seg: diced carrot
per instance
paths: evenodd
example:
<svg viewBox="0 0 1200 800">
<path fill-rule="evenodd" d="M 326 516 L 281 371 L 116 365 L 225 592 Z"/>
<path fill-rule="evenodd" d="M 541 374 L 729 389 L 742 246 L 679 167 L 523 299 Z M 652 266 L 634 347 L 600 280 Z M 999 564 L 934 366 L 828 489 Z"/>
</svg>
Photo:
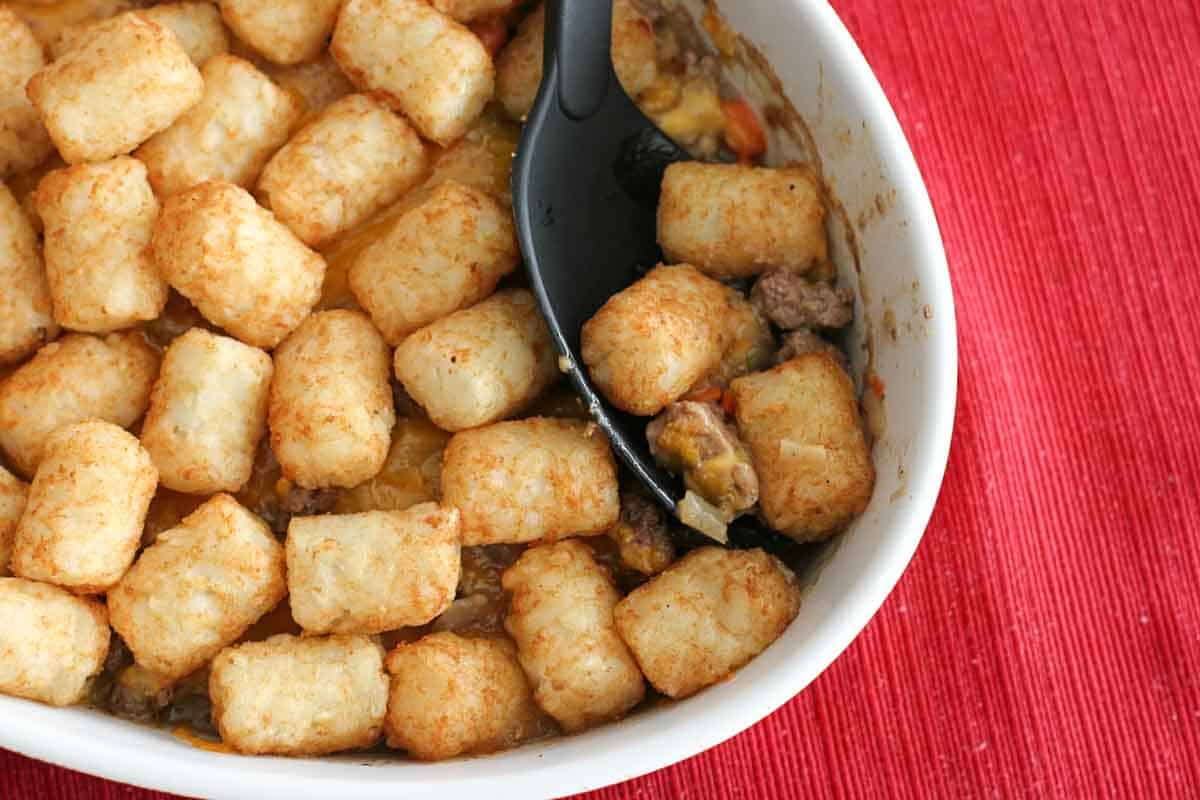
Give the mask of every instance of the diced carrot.
<svg viewBox="0 0 1200 800">
<path fill-rule="evenodd" d="M 765 132 L 754 110 L 746 100 L 740 99 L 725 101 L 721 105 L 725 120 L 725 142 L 738 158 L 739 163 L 748 163 L 754 158 L 766 152 L 767 144 Z"/>
<path fill-rule="evenodd" d="M 508 27 L 504 19 L 498 16 L 476 21 L 469 26 L 471 30 L 480 40 L 493 60 L 507 42 L 509 34 Z"/>
<path fill-rule="evenodd" d="M 871 371 L 866 376 L 866 383 L 879 399 L 884 399 L 886 392 L 886 386 L 884 382 L 875 372 Z"/>
<path fill-rule="evenodd" d="M 736 409 L 736 403 L 732 391 L 725 391 L 721 397 L 721 406 L 725 412 L 731 416 L 735 415 Z"/>
<path fill-rule="evenodd" d="M 716 402 L 720 400 L 722 392 L 718 386 L 708 386 L 689 393 L 683 399 L 695 402 Z"/>
<path fill-rule="evenodd" d="M 701 19 L 701 23 L 717 50 L 723 58 L 731 59 L 737 55 L 737 35 L 719 13 L 714 6 L 710 3 Z"/>
</svg>

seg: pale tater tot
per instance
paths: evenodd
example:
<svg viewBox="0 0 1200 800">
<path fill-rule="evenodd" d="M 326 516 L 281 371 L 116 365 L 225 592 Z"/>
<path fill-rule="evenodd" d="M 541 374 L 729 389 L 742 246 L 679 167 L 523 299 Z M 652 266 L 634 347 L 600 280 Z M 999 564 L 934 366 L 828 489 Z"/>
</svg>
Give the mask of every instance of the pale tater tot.
<svg viewBox="0 0 1200 800">
<path fill-rule="evenodd" d="M 33 358 L 0 384 L 0 445 L 11 460 L 13 466 L 26 475 L 32 475 L 40 462 L 47 437 L 59 427 L 92 418 L 101 419 L 127 428 L 145 413 L 159 364 L 158 356 L 141 334 L 132 332 L 101 337 L 73 334 L 45 346 Z"/>
<path fill-rule="evenodd" d="M 596 562 L 589 547 L 576 539 L 529 548 L 503 575 L 502 586 L 513 594 L 504 626 L 517 644 L 519 660 L 533 684 L 535 701 L 570 733 L 622 716 L 643 699 L 645 689 L 642 675 L 614 625 L 613 610 L 621 598 L 606 569 Z"/>
<path fill-rule="evenodd" d="M 53 318 L 50 292 L 35 231 L 29 219 L 8 187 L 0 182 L 0 366 L 21 361 L 43 344 L 58 335 L 59 327 Z"/>
<path fill-rule="evenodd" d="M 326 265 L 321 256 L 310 250 L 243 189 L 227 182 L 209 181 L 166 199 L 150 242 L 155 262 L 164 278 L 207 318 L 244 342 L 258 347 L 273 348 L 309 314 L 319 298 Z"/>
<path fill-rule="evenodd" d="M 240 490 L 250 478 L 256 449 L 266 429 L 267 406 L 273 366 L 270 356 L 261 350 L 199 328 L 193 328 L 172 341 L 164 355 L 160 375 L 156 383 L 140 438 L 159 471 L 161 484 L 172 490 L 200 494 Z"/>
<path fill-rule="evenodd" d="M 522 0 L 430 0 L 432 6 L 442 13 L 462 23 L 466 23 L 487 17 L 500 15 L 510 10 Z"/>
<path fill-rule="evenodd" d="M 507 208 L 511 208 L 511 155 L 519 139 L 519 127 L 510 124 L 500 123 L 493 129 L 498 135 L 494 135 L 489 131 L 480 136 L 470 134 L 437 154 L 425 186 L 433 186 L 451 180 L 477 189 L 490 195 Z"/>
<path fill-rule="evenodd" d="M 826 352 L 806 354 L 767 371 L 739 378 L 731 384 L 739 433 L 748 445 L 760 483 L 760 509 L 770 527 L 800 542 L 827 538 L 865 510 L 874 487 L 874 469 L 866 439 L 853 383 L 842 367 Z"/>
<path fill-rule="evenodd" d="M 139 0 L 41 0 L 37 2 L 4 3 L 15 11 L 30 28 L 37 40 L 53 59 L 56 55 L 54 50 L 56 42 L 60 39 L 65 31 L 85 26 L 89 23 L 100 21 L 139 6 Z"/>
<path fill-rule="evenodd" d="M 320 54 L 334 26 L 341 0 L 273 0 L 267 3 L 260 0 L 219 0 L 220 11 L 226 22 L 237 36 L 266 58 L 276 63 L 288 65 L 311 60 Z"/>
<path fill-rule="evenodd" d="M 461 308 L 475 304 L 492 293 L 501 278 L 514 270 L 520 259 L 511 213 L 485 192 L 450 180 L 435 187 L 424 200 L 398 217 L 386 233 L 357 256 L 349 268 L 349 283 L 355 296 L 391 345 L 398 345 L 408 334 Z"/>
<path fill-rule="evenodd" d="M 294 619 L 307 633 L 352 633 L 375 634 L 404 627 L 428 624 L 453 602 L 460 573 L 459 511 L 432 503 L 421 503 L 403 511 L 373 511 L 356 514 L 295 517 L 290 522 L 286 543 L 287 573 L 291 608 Z"/>
<path fill-rule="evenodd" d="M 527 678 L 516 659 L 515 647 L 507 640 L 486 638 L 467 639 L 449 632 L 438 632 L 411 643 L 401 644 L 389 653 L 385 662 L 392 679 L 386 724 L 388 747 L 405 750 L 414 757 L 426 761 L 445 759 L 464 754 L 479 754 L 505 749 L 536 733 L 540 727 L 539 716 Z"/>
<path fill-rule="evenodd" d="M 354 91 L 354 87 L 330 54 L 326 51 L 318 58 L 310 62 L 290 66 L 264 65 L 265 71 L 279 86 L 298 95 L 304 102 L 309 114 L 319 113 L 334 101 Z"/>
<path fill-rule="evenodd" d="M 25 507 L 28 493 L 28 486 L 0 465 L 0 578 L 10 575 L 9 567 L 15 530 L 19 519 Z"/>
<path fill-rule="evenodd" d="M 229 51 L 230 38 L 222 21 L 220 12 L 209 2 L 189 1 L 163 3 L 139 12 L 143 17 L 159 23 L 173 33 L 196 66 L 201 67 L 212 57 Z"/>
<path fill-rule="evenodd" d="M 632 651 L 643 673 L 656 689 L 672 698 L 682 698 L 728 677 L 776 640 L 800 610 L 801 592 L 795 576 L 776 558 L 759 549 L 736 551 L 707 546 L 694 551 L 623 599 L 616 607 L 615 620 L 618 631 Z"/>
<path fill-rule="evenodd" d="M 195 65 L 200 68 L 209 58 L 229 50 L 230 40 L 218 10 L 209 2 L 196 1 L 166 3 L 138 11 L 143 18 L 153 20 L 172 32 Z M 77 45 L 96 22 L 89 19 L 64 28 L 49 48 L 52 58 L 58 58 Z"/>
<path fill-rule="evenodd" d="M 41 45 L 13 9 L 4 4 L 0 9 L 0 51 L 5 55 L 0 61 L 0 178 L 31 169 L 51 154 L 52 148 L 50 139 L 38 116 L 37 112 L 25 94 L 25 86 L 30 77 L 46 64 Z"/>
<path fill-rule="evenodd" d="M 545 12 L 544 5 L 540 4 L 521 22 L 515 34 L 496 57 L 496 96 L 506 113 L 514 120 L 523 121 L 531 110 L 541 83 L 544 56 Z"/>
<path fill-rule="evenodd" d="M 223 650 L 213 661 L 209 684 L 214 722 L 224 742 L 240 752 L 253 754 L 316 755 L 369 747 L 382 736 L 388 698 L 388 677 L 384 671 L 384 648 L 367 636 L 337 636 L 311 639 L 281 633 L 260 642 L 245 643 Z"/>
<path fill-rule="evenodd" d="M 809 169 L 802 167 L 778 169 L 737 165 L 690 162 L 669 165 L 664 176 L 657 216 L 658 240 L 669 260 L 689 262 L 711 276 L 722 278 L 746 277 L 779 267 L 801 273 L 827 260 L 827 239 L 824 225 L 825 209 L 817 179 Z"/>
<path fill-rule="evenodd" d="M 174 528 L 159 534 L 117 586 L 107 594 L 112 625 L 130 648 L 138 664 L 169 679 L 181 678 L 202 666 L 226 646 L 237 640 L 250 626 L 279 603 L 286 594 L 284 551 L 265 523 L 226 494 L 220 494 L 207 501 Z"/>
<path fill-rule="evenodd" d="M 500 53 L 496 62 L 496 95 L 507 113 L 515 120 L 523 120 L 531 110 L 541 82 L 543 65 L 543 45 L 545 33 L 544 7 L 540 5 L 521 24 L 516 35 Z M 656 46 L 652 22 L 629 0 L 617 0 L 613 3 L 612 56 L 616 73 L 625 91 L 634 98 L 653 83 L 657 75 Z M 451 2 L 472 2 L 472 0 L 447 0 Z"/>
<path fill-rule="evenodd" d="M 346 0 L 339 14 L 330 50 L 351 81 L 362 90 L 378 94 L 394 109 L 404 114 L 426 138 L 446 146 L 463 135 L 483 110 L 493 92 L 495 72 L 491 58 L 475 34 L 421 0 Z"/>
<path fill-rule="evenodd" d="M 602 532 L 616 523 L 620 512 L 615 462 L 607 440 L 594 424 L 564 419 L 532 418 L 459 432 L 451 439 L 444 453 L 441 486 L 443 502 L 461 510 L 463 545 L 523 542 Z"/>
<path fill-rule="evenodd" d="M 44 255 L 55 319 L 61 325 L 72 330 L 101 333 L 117 330 L 157 318 L 166 304 L 168 288 L 154 264 L 147 247 L 160 207 L 148 180 L 145 165 L 133 158 L 123 156 L 104 162 L 81 164 L 50 172 L 41 181 L 33 199 L 44 226 Z"/>
<path fill-rule="evenodd" d="M 57 706 L 67 706 L 82 701 L 86 695 L 89 679 L 100 672 L 109 650 L 110 632 L 104 604 L 75 596 L 53 586 L 17 578 L 0 578 L 0 618 L 5 622 L 0 628 L 0 693 L 16 696 Z"/>
<path fill-rule="evenodd" d="M 264 168 L 258 186 L 270 209 L 306 244 L 317 248 L 397 200 L 423 176 L 427 162 L 425 149 L 415 131 L 401 118 L 376 99 L 358 93 L 342 98 L 325 109 L 279 150 Z"/>
<path fill-rule="evenodd" d="M 547 326 L 531 293 L 525 289 L 502 291 L 468 309 L 460 310 L 410 335 L 397 349 L 394 357 L 395 375 L 412 398 L 421 405 L 434 423 L 445 430 L 456 431 L 479 426 L 504 419 L 521 410 L 559 378 L 556 352 Z"/>
<path fill-rule="evenodd" d="M 247 187 L 251 186 L 268 160 L 287 140 L 292 129 L 305 113 L 301 99 L 282 89 L 249 62 L 230 54 L 221 54 L 210 59 L 203 67 L 204 91 L 202 99 L 164 131 L 154 136 L 137 150 L 135 155 L 148 165 L 151 184 L 162 198 L 208 180 L 221 180 Z"/>
<path fill-rule="evenodd" d="M 91 28 L 77 46 L 31 77 L 26 90 L 63 159 L 69 163 L 104 160 L 126 153 L 169 125 L 199 100 L 203 92 L 203 78 L 173 34 L 160 24 L 128 12 Z"/>
<path fill-rule="evenodd" d="M 10 567 L 15 576 L 51 583 L 79 593 L 102 593 L 117 583 L 133 562 L 149 505 L 157 484 L 157 472 L 150 458 L 134 436 L 114 424 L 96 419 L 58 428 L 45 442 L 43 457 L 30 486 L 27 505 L 16 529 Z"/>
<path fill-rule="evenodd" d="M 275 372 L 270 391 L 269 422 L 271 446 L 285 477 L 305 488 L 352 487 L 378 474 L 387 455 L 395 414 L 390 382 L 390 353 L 384 341 L 365 314 L 348 310 L 331 310 L 313 314 L 274 352 Z"/>
<path fill-rule="evenodd" d="M 612 404 L 630 413 L 649 417 L 685 394 L 699 379 L 717 368 L 732 339 L 731 319 L 734 301 L 731 290 L 686 264 L 674 266 L 659 266 L 631 286 L 611 297 L 581 329 L 581 354 L 593 382 Z"/>
</svg>

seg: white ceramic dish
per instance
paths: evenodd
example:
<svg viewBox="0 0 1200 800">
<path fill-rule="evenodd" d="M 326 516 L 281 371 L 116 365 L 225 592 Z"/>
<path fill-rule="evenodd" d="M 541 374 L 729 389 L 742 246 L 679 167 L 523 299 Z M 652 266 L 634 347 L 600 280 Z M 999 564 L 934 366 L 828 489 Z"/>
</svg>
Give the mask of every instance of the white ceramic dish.
<svg viewBox="0 0 1200 800">
<path fill-rule="evenodd" d="M 870 507 L 811 576 L 801 613 L 780 640 L 730 680 L 691 698 L 582 735 L 539 743 L 493 756 L 434 764 L 346 757 L 321 760 L 240 757 L 197 750 L 168 734 L 81 709 L 60 710 L 0 696 L 0 746 L 68 767 L 120 781 L 193 796 L 293 800 L 299 797 L 375 798 L 422 797 L 452 798 L 557 796 L 611 784 L 693 756 L 752 725 L 801 691 L 842 652 L 878 609 L 908 563 L 930 518 L 945 468 L 953 423 L 957 371 L 954 309 L 944 252 L 929 198 L 896 117 L 858 48 L 825 0 L 741 0 L 723 5 L 730 23 L 765 54 L 780 77 L 788 97 L 808 123 L 828 181 L 854 225 L 861 258 L 862 321 L 853 337 L 862 343 L 873 330 L 874 370 L 886 384 L 885 424 L 875 448 L 878 481 Z M 853 260 L 844 244 L 834 249 L 843 276 L 853 280 Z"/>
</svg>

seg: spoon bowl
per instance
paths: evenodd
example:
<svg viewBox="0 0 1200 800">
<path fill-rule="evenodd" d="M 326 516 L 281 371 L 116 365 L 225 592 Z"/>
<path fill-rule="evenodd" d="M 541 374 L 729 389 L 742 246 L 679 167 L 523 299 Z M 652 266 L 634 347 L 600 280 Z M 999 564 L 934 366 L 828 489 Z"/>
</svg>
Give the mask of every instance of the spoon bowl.
<svg viewBox="0 0 1200 800">
<path fill-rule="evenodd" d="M 519 241 L 530 279 L 560 356 L 560 364 L 619 457 L 665 509 L 675 515 L 680 482 L 656 466 L 645 440 L 645 420 L 616 410 L 595 390 L 580 359 L 580 332 L 585 322 L 613 295 L 630 285 L 663 257 L 656 242 L 656 212 L 662 175 L 669 164 L 689 157 L 646 117 L 621 87 L 610 57 L 612 0 L 549 0 L 546 5 L 546 36 L 543 77 L 540 90 L 521 137 L 513 167 L 513 202 Z"/>
</svg>

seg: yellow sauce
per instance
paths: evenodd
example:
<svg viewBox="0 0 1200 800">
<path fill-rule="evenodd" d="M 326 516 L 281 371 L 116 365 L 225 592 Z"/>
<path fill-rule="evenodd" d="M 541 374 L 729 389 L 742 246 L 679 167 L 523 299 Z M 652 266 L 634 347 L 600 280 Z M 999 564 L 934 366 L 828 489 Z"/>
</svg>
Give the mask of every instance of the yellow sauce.
<svg viewBox="0 0 1200 800">
<path fill-rule="evenodd" d="M 204 738 L 198 735 L 191 729 L 185 726 L 176 726 L 171 732 L 174 737 L 191 746 L 208 752 L 232 755 L 236 754 L 235 750 L 222 742 Z"/>
</svg>

